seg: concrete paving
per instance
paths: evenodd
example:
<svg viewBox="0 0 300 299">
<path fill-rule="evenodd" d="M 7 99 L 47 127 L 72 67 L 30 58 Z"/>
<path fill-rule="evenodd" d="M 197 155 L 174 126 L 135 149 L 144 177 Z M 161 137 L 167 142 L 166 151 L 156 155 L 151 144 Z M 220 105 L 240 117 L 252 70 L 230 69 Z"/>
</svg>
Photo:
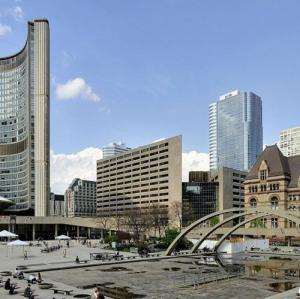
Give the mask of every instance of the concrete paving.
<svg viewBox="0 0 300 299">
<path fill-rule="evenodd" d="M 28 247 L 28 259 L 24 260 L 22 248 L 7 249 L 6 245 L 0 245 L 0 271 L 14 271 L 16 267 L 21 265 L 27 267 L 26 272 L 41 272 L 43 280 L 54 284 L 54 287 L 73 291 L 72 295 L 79 294 L 91 294 L 94 286 L 100 286 L 105 294 L 105 298 L 150 298 L 154 299 L 167 298 L 180 298 L 233 299 L 243 298 L 252 299 L 264 298 L 277 294 L 270 286 L 275 280 L 270 277 L 250 277 L 240 276 L 233 278 L 224 279 L 202 285 L 198 283 L 204 277 L 210 277 L 215 280 L 222 275 L 226 278 L 226 271 L 216 264 L 207 265 L 202 263 L 205 258 L 198 256 L 184 256 L 163 258 L 139 259 L 118 262 L 118 261 L 105 262 L 93 261 L 79 266 L 75 264 L 76 255 L 81 260 L 89 260 L 90 253 L 108 251 L 100 248 L 98 242 L 93 242 L 94 248 L 90 248 L 75 241 L 71 241 L 70 248 L 66 248 L 65 241 L 60 241 L 64 248 L 50 253 L 41 253 L 41 247 Z M 49 299 L 73 298 L 73 296 L 61 295 L 54 295 L 52 290 L 40 290 L 37 285 L 33 285 L 33 289 L 38 298 Z M 27 283 L 23 280 L 11 279 L 20 286 L 19 293 L 12 298 L 24 298 L 22 295 Z M 11 298 L 5 289 L 0 288 L 0 298 Z M 120 253 L 126 256 L 133 256 L 136 254 L 126 253 Z M 56 241 L 51 241 L 49 246 L 59 243 Z M 63 255 L 63 249 L 67 250 L 66 258 Z M 299 281 L 295 277 L 295 283 Z"/>
</svg>

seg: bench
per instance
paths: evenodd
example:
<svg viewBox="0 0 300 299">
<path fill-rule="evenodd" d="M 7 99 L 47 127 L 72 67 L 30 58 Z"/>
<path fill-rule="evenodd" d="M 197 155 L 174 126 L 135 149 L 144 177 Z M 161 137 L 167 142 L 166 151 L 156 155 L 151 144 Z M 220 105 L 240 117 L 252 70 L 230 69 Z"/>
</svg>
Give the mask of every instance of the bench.
<svg viewBox="0 0 300 299">
<path fill-rule="evenodd" d="M 79 260 L 81 261 L 75 263 L 79 264 L 83 264 L 89 262 L 89 260 Z"/>
<path fill-rule="evenodd" d="M 57 289 L 50 289 L 54 291 L 54 295 L 55 294 L 59 293 L 67 295 L 72 295 L 70 294 L 74 291 L 73 290 L 69 290 Z"/>
</svg>

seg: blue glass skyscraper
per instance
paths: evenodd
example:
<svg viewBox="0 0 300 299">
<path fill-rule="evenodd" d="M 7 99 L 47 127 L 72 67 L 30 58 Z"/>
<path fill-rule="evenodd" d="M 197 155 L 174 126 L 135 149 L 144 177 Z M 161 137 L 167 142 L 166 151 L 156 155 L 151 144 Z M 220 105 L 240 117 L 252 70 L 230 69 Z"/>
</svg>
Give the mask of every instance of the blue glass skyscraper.
<svg viewBox="0 0 300 299">
<path fill-rule="evenodd" d="M 262 112 L 262 102 L 260 97 L 252 92 L 243 92 L 235 90 L 220 97 L 219 101 L 211 104 L 209 107 L 209 145 L 210 169 L 219 169 L 223 167 L 227 167 L 242 170 L 249 170 L 254 164 L 256 160 L 262 151 L 263 143 Z"/>
</svg>

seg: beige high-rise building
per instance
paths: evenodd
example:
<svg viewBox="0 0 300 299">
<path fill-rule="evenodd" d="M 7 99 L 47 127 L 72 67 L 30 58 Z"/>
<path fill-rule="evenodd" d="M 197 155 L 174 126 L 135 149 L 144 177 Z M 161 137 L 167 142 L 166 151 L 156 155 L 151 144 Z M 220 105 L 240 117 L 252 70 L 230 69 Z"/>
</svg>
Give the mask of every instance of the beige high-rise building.
<svg viewBox="0 0 300 299">
<path fill-rule="evenodd" d="M 123 213 L 131 209 L 137 208 L 146 209 L 152 205 L 156 205 L 163 209 L 167 209 L 169 213 L 169 221 L 176 221 L 172 214 L 172 207 L 176 201 L 181 205 L 182 197 L 181 185 L 182 179 L 182 140 L 181 136 L 177 136 L 136 148 L 109 158 L 102 159 L 97 161 L 97 214 L 103 216 L 115 216 L 116 214 Z"/>
<path fill-rule="evenodd" d="M 13 201 L 14 205 L 8 208 L 7 213 L 14 213 L 33 214 L 37 216 L 47 216 L 50 192 L 49 187 L 49 25 L 47 20 L 42 19 L 28 22 L 28 33 L 25 45 L 21 51 L 14 55 L 0 58 L 0 196 Z"/>
<path fill-rule="evenodd" d="M 291 156 L 300 155 L 300 127 L 294 127 L 296 128 L 291 128 L 284 130 L 280 132 L 280 149 L 284 155 L 288 157 Z"/>
</svg>

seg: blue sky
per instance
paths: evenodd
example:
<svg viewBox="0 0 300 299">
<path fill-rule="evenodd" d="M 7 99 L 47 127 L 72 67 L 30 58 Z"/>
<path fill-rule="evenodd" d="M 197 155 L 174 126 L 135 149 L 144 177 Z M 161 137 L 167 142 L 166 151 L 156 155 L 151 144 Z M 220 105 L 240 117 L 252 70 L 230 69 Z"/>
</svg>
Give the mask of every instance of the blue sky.
<svg viewBox="0 0 300 299">
<path fill-rule="evenodd" d="M 99 147 L 113 141 L 123 140 L 130 146 L 137 146 L 159 138 L 182 134 L 184 151 L 196 150 L 200 152 L 208 152 L 208 105 L 222 94 L 234 89 L 254 91 L 263 98 L 264 144 L 277 142 L 280 129 L 300 125 L 299 111 L 300 105 L 298 88 L 300 77 L 300 34 L 300 1 L 278 1 L 268 0 L 246 1 L 150 0 L 92 0 L 84 1 L 58 0 L 44 1 L 30 0 L 14 1 L 0 0 L 1 11 L 0 24 L 10 26 L 11 31 L 0 37 L 0 56 L 9 55 L 19 50 L 24 44 L 26 33 L 26 21 L 36 18 L 48 18 L 51 30 L 51 148 L 58 152 L 71 153 L 91 146 Z M 92 101 L 77 97 L 61 100 L 57 98 L 55 90 L 57 86 L 75 78 L 82 78 L 102 100 Z M 23 10 L 23 17 L 17 18 L 12 12 L 17 5 Z"/>
</svg>

